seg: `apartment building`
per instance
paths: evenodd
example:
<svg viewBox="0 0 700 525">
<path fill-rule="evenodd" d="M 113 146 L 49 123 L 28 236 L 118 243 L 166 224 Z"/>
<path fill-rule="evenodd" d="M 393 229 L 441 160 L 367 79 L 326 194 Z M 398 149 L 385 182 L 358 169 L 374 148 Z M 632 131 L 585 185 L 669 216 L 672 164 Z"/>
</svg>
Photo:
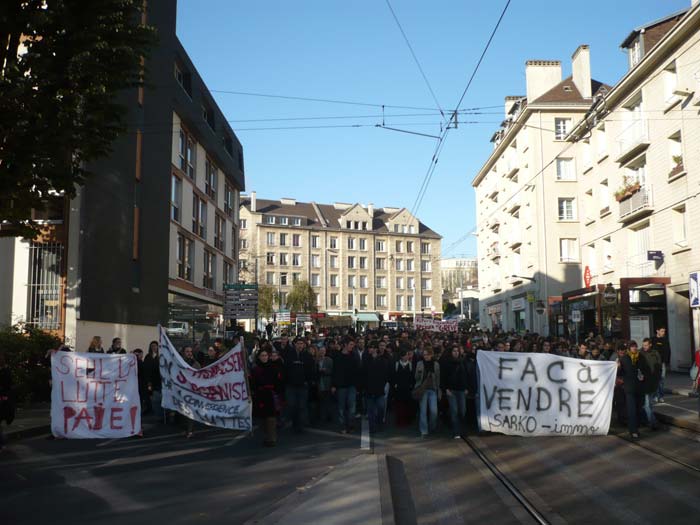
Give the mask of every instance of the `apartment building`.
<svg viewBox="0 0 700 525">
<path fill-rule="evenodd" d="M 45 218 L 45 232 L 38 240 L 0 239 L 0 273 L 4 281 L 0 289 L 0 324 L 22 323 L 53 331 L 78 350 L 85 350 L 91 337 L 100 334 L 106 342 L 119 335 L 127 348 L 144 347 L 156 337 L 156 324 L 179 318 L 204 326 L 222 317 L 222 283 L 237 281 L 237 230 L 239 193 L 244 189 L 243 155 L 241 145 L 175 34 L 176 22 L 176 0 L 149 2 L 144 22 L 158 28 L 158 42 L 145 62 L 147 88 L 128 91 L 120 96 L 128 111 L 129 131 L 114 143 L 111 155 L 87 167 L 95 174 L 70 202 L 57 198 L 56 207 Z"/>
<path fill-rule="evenodd" d="M 655 335 L 655 328 L 668 327 L 672 369 L 686 367 L 700 339 L 698 310 L 690 306 L 689 274 L 700 269 L 700 214 L 696 205 L 700 181 L 700 8 L 695 1 L 690 8 L 636 28 L 622 42 L 621 47 L 628 55 L 630 69 L 618 83 L 593 104 L 586 117 L 576 124 L 569 138 L 572 156 L 577 160 L 580 204 L 580 253 L 585 279 L 570 283 L 563 294 L 562 314 L 567 317 L 572 310 L 581 310 L 584 329 L 598 331 L 612 337 L 639 339 Z"/>
<path fill-rule="evenodd" d="M 530 60 L 525 63 L 526 95 L 505 97 L 505 120 L 492 137 L 494 150 L 472 181 L 476 194 L 478 265 L 478 279 L 480 291 L 480 322 L 482 327 L 543 333 L 562 333 L 562 318 L 549 315 L 549 305 L 559 302 L 570 283 L 582 280 L 578 250 L 579 242 L 579 213 L 577 164 L 566 138 L 575 125 L 588 111 L 594 99 L 610 87 L 591 78 L 589 46 L 582 45 L 572 55 L 572 75 L 563 80 L 561 62 L 556 60 Z"/>
<path fill-rule="evenodd" d="M 280 292 L 282 309 L 286 304 L 285 298 L 296 281 L 307 280 L 315 291 L 318 311 L 326 315 L 356 314 L 359 321 L 378 322 L 380 313 L 384 320 L 409 318 L 418 313 L 441 315 L 440 248 L 442 238 L 403 208 L 376 208 L 371 204 L 365 206 L 360 204 L 300 202 L 290 198 L 276 200 L 258 199 L 255 191 L 242 198 L 240 210 L 240 245 L 241 279 L 273 286 Z"/>
</svg>

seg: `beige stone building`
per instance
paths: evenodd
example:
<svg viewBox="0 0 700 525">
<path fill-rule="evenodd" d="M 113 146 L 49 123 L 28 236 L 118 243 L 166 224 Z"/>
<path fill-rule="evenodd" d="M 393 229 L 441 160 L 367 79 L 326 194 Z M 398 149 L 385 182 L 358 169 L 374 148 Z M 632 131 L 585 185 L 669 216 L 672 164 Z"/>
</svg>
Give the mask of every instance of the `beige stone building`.
<svg viewBox="0 0 700 525">
<path fill-rule="evenodd" d="M 573 127 L 586 113 L 595 97 L 610 87 L 591 79 L 589 46 L 580 46 L 572 56 L 572 76 L 562 80 L 561 61 L 530 60 L 525 63 L 526 95 L 505 97 L 505 120 L 492 138 L 494 150 L 471 183 L 476 190 L 479 283 L 480 291 L 480 322 L 483 327 L 535 331 L 539 333 L 556 333 L 561 330 L 559 318 L 547 315 L 545 305 L 557 302 L 570 283 L 580 281 L 579 230 L 578 174 L 576 161 L 565 139 Z"/>
<path fill-rule="evenodd" d="M 697 206 L 700 184 L 700 9 L 696 3 L 690 8 L 637 28 L 620 44 L 629 57 L 629 71 L 619 82 L 594 104 L 587 116 L 576 125 L 570 137 L 571 155 L 578 160 L 579 196 L 581 203 L 580 242 L 581 264 L 590 281 L 571 282 L 564 295 L 563 310 L 582 309 L 585 326 L 613 336 L 636 339 L 654 335 L 656 327 L 668 326 L 672 369 L 689 365 L 693 348 L 698 346 L 698 310 L 690 308 L 689 273 L 700 270 L 700 213 Z M 609 303 L 601 292 L 607 287 Z"/>
<path fill-rule="evenodd" d="M 408 318 L 416 314 L 441 313 L 440 255 L 441 237 L 403 208 L 376 208 L 372 205 L 335 203 L 331 205 L 297 201 L 293 199 L 268 200 L 258 199 L 254 191 L 242 198 L 240 208 L 240 279 L 276 286 L 283 300 L 295 281 L 307 279 L 315 291 L 318 311 L 329 315 L 352 314 L 357 310 L 360 320 L 373 321 L 381 314 L 384 320 Z"/>
</svg>

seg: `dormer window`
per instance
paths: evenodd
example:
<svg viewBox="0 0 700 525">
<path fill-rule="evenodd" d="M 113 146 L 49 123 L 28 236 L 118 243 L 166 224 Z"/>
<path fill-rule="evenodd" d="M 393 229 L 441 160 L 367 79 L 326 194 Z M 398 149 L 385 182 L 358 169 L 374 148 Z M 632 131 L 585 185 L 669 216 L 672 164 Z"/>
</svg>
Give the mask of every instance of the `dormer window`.
<svg viewBox="0 0 700 525">
<path fill-rule="evenodd" d="M 642 53 L 642 47 L 641 38 L 639 35 L 634 41 L 628 48 L 629 58 L 629 62 L 630 68 L 635 67 L 641 60 L 643 56 Z"/>
<path fill-rule="evenodd" d="M 191 75 L 186 69 L 175 63 L 174 66 L 174 75 L 177 83 L 180 85 L 190 98 L 192 97 L 191 82 Z"/>
<path fill-rule="evenodd" d="M 202 116 L 212 130 L 215 130 L 215 118 L 213 110 L 206 104 L 202 104 Z"/>
</svg>

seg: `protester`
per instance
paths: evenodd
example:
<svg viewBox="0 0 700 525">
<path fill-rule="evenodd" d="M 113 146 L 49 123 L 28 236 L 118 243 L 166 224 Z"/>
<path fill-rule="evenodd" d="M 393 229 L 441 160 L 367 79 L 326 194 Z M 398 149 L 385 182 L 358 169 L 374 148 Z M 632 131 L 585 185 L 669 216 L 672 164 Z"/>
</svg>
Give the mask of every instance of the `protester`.
<svg viewBox="0 0 700 525">
<path fill-rule="evenodd" d="M 277 393 L 282 385 L 282 372 L 280 368 L 273 365 L 269 358 L 270 354 L 268 347 L 263 346 L 258 353 L 256 364 L 252 372 L 252 383 L 254 407 L 254 416 L 262 419 L 263 432 L 264 438 L 263 444 L 270 447 L 276 445 L 277 439 L 277 416 L 280 410 L 281 403 Z"/>
<path fill-rule="evenodd" d="M 434 431 L 437 426 L 437 404 L 441 396 L 440 383 L 440 368 L 438 363 L 433 360 L 434 355 L 432 346 L 429 345 L 423 348 L 423 360 L 416 365 L 414 397 L 419 403 L 419 426 L 421 437 L 426 437 L 430 431 Z"/>
<path fill-rule="evenodd" d="M 331 391 L 334 361 L 326 355 L 326 346 L 319 346 L 317 353 L 316 366 L 317 366 L 319 409 L 319 422 L 324 423 L 333 421 L 333 399 Z"/>
<path fill-rule="evenodd" d="M 342 433 L 347 433 L 353 431 L 353 422 L 356 404 L 356 395 L 357 391 L 356 387 L 360 365 L 359 359 L 354 352 L 355 341 L 348 335 L 343 342 L 342 352 L 337 356 L 334 362 L 333 371 L 332 392 L 337 395 L 338 411 L 338 419 Z"/>
<path fill-rule="evenodd" d="M 6 439 L 3 432 L 3 423 L 9 425 L 13 422 L 15 415 L 15 402 L 14 397 L 11 371 L 6 361 L 4 354 L 0 352 L 0 453 L 6 445 Z"/>
<path fill-rule="evenodd" d="M 147 405 L 148 393 L 148 388 L 144 370 L 143 356 L 143 352 L 141 348 L 135 348 L 132 352 L 137 358 L 137 371 L 138 387 L 142 413 L 143 415 Z"/>
<path fill-rule="evenodd" d="M 656 329 L 656 336 L 652 338 L 651 343 L 652 347 L 658 352 L 661 360 L 661 370 L 657 390 L 654 394 L 655 400 L 656 401 L 664 404 L 664 387 L 667 367 L 670 363 L 670 349 L 665 327 L 660 327 Z"/>
<path fill-rule="evenodd" d="M 649 374 L 645 359 L 640 358 L 636 341 L 631 341 L 626 354 L 620 361 L 618 366 L 622 366 L 625 396 L 625 401 L 627 409 L 627 422 L 629 434 L 632 439 L 639 439 L 639 417 L 643 403 L 643 392 L 641 384 Z"/>
<path fill-rule="evenodd" d="M 87 353 L 99 353 L 104 354 L 105 352 L 102 346 L 102 340 L 100 336 L 94 336 L 91 341 L 88 348 Z"/>
<path fill-rule="evenodd" d="M 190 346 L 185 346 L 182 351 L 182 355 L 183 359 L 187 365 L 195 369 L 200 369 L 201 365 L 194 359 L 193 348 Z M 193 437 L 194 421 L 192 418 L 186 416 L 186 435 L 185 433 L 187 439 Z"/>
<path fill-rule="evenodd" d="M 399 360 L 395 363 L 391 381 L 396 417 L 396 425 L 400 427 L 411 425 L 415 411 L 415 403 L 411 395 L 415 381 L 412 359 L 412 353 L 406 343 L 399 351 Z"/>
<path fill-rule="evenodd" d="M 365 402 L 367 410 L 368 423 L 370 433 L 374 433 L 380 430 L 383 423 L 385 408 L 385 385 L 389 382 L 390 376 L 390 367 L 386 360 L 378 355 L 378 344 L 374 341 L 369 344 L 367 352 L 367 358 L 363 366 L 363 374 L 365 389 Z"/>
<path fill-rule="evenodd" d="M 126 349 L 123 348 L 121 339 L 117 337 L 112 340 L 112 344 L 106 353 L 109 354 L 127 354 Z"/>
<path fill-rule="evenodd" d="M 301 338 L 296 338 L 293 348 L 288 348 L 283 354 L 285 365 L 286 397 L 287 409 L 295 432 L 302 432 L 308 417 L 309 385 L 312 381 L 315 371 L 315 365 L 312 358 L 305 348 L 305 341 Z"/>
<path fill-rule="evenodd" d="M 467 374 L 464 363 L 460 355 L 460 350 L 458 346 L 453 346 L 451 352 L 445 360 L 440 363 L 441 377 L 441 383 L 447 397 L 449 408 L 450 419 L 453 435 L 455 439 L 461 438 L 461 421 L 464 419 L 466 411 L 466 402 L 465 391 L 467 387 Z"/>
<path fill-rule="evenodd" d="M 656 347 L 652 347 L 652 340 L 646 337 L 642 343 L 642 356 L 644 359 L 648 370 L 648 374 L 645 378 L 642 385 L 642 392 L 644 396 L 643 406 L 647 422 L 653 431 L 658 428 L 653 409 L 653 396 L 657 393 L 659 384 L 661 377 L 662 359 Z"/>
<path fill-rule="evenodd" d="M 144 373 L 148 392 L 147 403 L 145 414 L 152 412 L 158 417 L 162 417 L 161 396 L 161 380 L 160 369 L 159 342 L 153 341 L 149 344 L 148 353 L 144 359 Z"/>
</svg>

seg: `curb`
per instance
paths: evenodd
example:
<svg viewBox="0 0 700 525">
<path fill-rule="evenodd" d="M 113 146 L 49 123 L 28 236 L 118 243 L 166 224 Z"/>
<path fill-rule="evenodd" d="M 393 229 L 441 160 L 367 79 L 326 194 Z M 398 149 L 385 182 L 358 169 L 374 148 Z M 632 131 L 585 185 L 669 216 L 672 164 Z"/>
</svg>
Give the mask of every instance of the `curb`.
<svg viewBox="0 0 700 525">
<path fill-rule="evenodd" d="M 395 525 L 395 516 L 393 496 L 391 488 L 388 464 L 388 456 L 385 454 L 377 455 L 377 460 L 379 475 L 380 496 L 381 518 L 382 525 Z"/>
<path fill-rule="evenodd" d="M 655 411 L 654 413 L 657 419 L 663 423 L 676 427 L 700 433 L 700 417 L 678 417 L 665 413 Z"/>
</svg>

